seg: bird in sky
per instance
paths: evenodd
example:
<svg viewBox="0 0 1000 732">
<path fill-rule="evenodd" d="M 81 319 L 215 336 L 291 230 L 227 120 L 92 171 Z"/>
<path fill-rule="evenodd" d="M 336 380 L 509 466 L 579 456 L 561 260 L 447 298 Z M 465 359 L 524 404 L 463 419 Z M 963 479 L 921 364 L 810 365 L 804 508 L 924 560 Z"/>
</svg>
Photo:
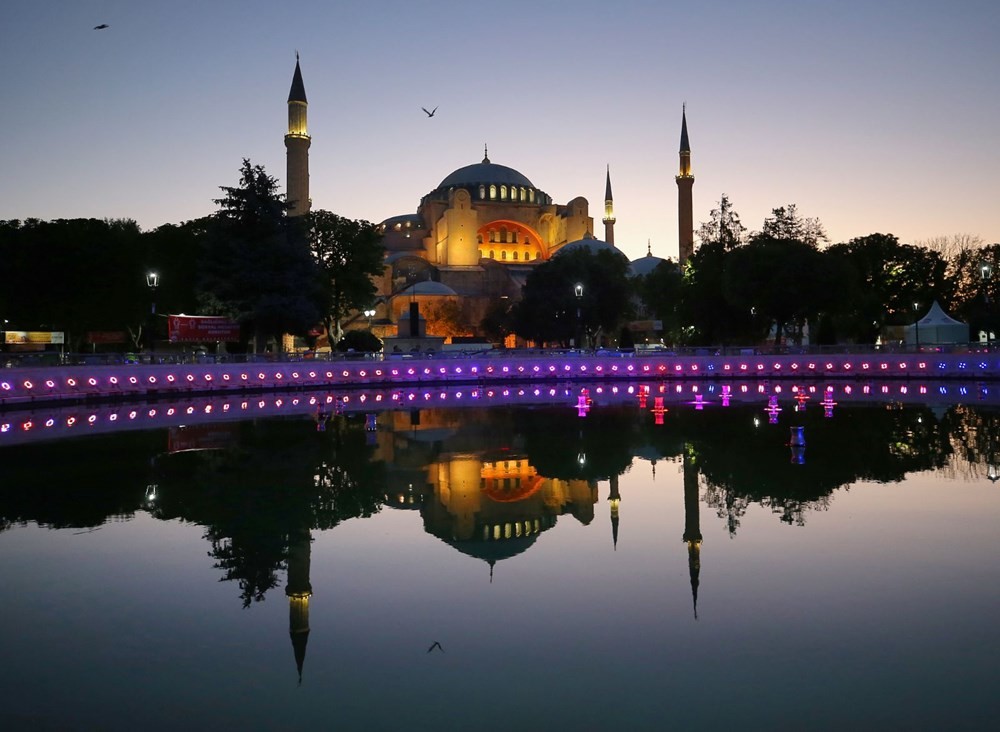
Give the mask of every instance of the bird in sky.
<svg viewBox="0 0 1000 732">
<path fill-rule="evenodd" d="M 438 107 L 436 106 L 433 110 L 429 111 L 426 108 L 422 107 L 422 110 L 426 113 L 429 118 L 434 116 Z"/>
<path fill-rule="evenodd" d="M 103 23 L 94 27 L 93 30 L 101 30 L 106 29 L 110 27 L 107 23 Z"/>
<path fill-rule="evenodd" d="M 427 653 L 429 653 L 432 651 L 436 648 L 442 652 L 443 652 L 443 648 L 439 642 L 436 641 L 428 648 Z"/>
</svg>

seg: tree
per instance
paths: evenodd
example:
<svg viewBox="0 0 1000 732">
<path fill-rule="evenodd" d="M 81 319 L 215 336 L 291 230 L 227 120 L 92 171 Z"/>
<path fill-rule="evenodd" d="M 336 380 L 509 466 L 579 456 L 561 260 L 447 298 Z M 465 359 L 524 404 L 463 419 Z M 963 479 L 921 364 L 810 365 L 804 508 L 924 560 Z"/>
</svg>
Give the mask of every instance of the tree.
<svg viewBox="0 0 1000 732">
<path fill-rule="evenodd" d="M 640 278 L 636 284 L 639 296 L 645 310 L 663 323 L 663 330 L 673 342 L 678 340 L 681 328 L 680 309 L 682 279 L 680 270 L 674 261 L 666 260 L 659 263 L 651 272 Z"/>
<path fill-rule="evenodd" d="M 342 322 L 350 312 L 371 305 L 377 289 L 372 278 L 382 274 L 385 250 L 381 243 L 382 236 L 375 225 L 367 221 L 347 219 L 325 210 L 315 210 L 306 215 L 304 222 L 312 256 L 321 271 L 325 313 L 322 320 L 327 331 L 329 342 L 336 343 L 342 336 Z"/>
<path fill-rule="evenodd" d="M 824 309 L 833 295 L 824 276 L 821 253 L 813 246 L 800 240 L 756 236 L 750 243 L 731 252 L 726 262 L 723 278 L 727 301 L 739 311 L 750 313 L 753 319 L 767 327 L 773 323 L 776 327 L 775 345 L 779 345 L 788 324 L 802 325 L 805 320 L 814 318 Z"/>
<path fill-rule="evenodd" d="M 726 194 L 722 194 L 718 207 L 710 211 L 710 220 L 701 224 L 697 232 L 700 244 L 719 243 L 727 252 L 746 241 L 746 228 L 741 222 L 739 215 L 733 209 L 732 204 Z"/>
<path fill-rule="evenodd" d="M 304 232 L 296 220 L 287 216 L 288 205 L 278 191 L 277 182 L 261 167 L 244 158 L 238 187 L 220 187 L 226 194 L 215 201 L 219 207 L 208 230 L 200 277 L 200 298 L 202 312 L 229 316 L 243 325 L 245 337 L 273 336 L 280 344 L 282 334 L 304 335 L 323 317 L 324 295 L 319 269 L 311 254 Z"/>
<path fill-rule="evenodd" d="M 804 218 L 799 215 L 796 204 L 789 204 L 788 206 L 772 209 L 772 216 L 765 218 L 762 230 L 751 235 L 751 240 L 758 238 L 768 238 L 776 240 L 797 240 L 814 247 L 818 246 L 820 242 L 827 242 L 828 238 L 819 220 L 815 218 Z"/>
<path fill-rule="evenodd" d="M 558 342 L 565 346 L 575 337 L 578 329 L 583 331 L 584 339 L 598 344 L 603 333 L 615 332 L 619 322 L 631 314 L 630 290 L 627 259 L 616 252 L 604 250 L 594 254 L 585 248 L 559 254 L 535 268 L 529 276 L 523 290 L 523 299 L 514 307 L 513 317 L 516 333 L 523 338 L 539 343 Z M 576 298 L 575 287 L 579 282 L 583 287 L 582 297 Z"/>
<path fill-rule="evenodd" d="M 145 284 L 144 259 L 140 230 L 134 221 L 125 219 L 114 220 L 82 219 L 44 221 L 30 219 L 0 222 L 0 316 L 7 320 L 11 329 L 64 331 L 69 349 L 80 350 L 88 331 L 107 330 L 126 331 L 129 326 L 149 318 L 149 294 Z"/>
<path fill-rule="evenodd" d="M 837 298 L 837 308 L 844 332 L 857 341 L 872 343 L 884 324 L 905 324 L 915 319 L 913 303 L 926 310 L 935 299 L 940 299 L 946 292 L 944 260 L 935 252 L 923 248 L 902 244 L 893 235 L 876 233 L 831 246 L 825 253 L 831 260 L 842 260 L 850 269 L 851 283 L 846 291 L 851 296 Z"/>
<path fill-rule="evenodd" d="M 727 298 L 723 276 L 730 253 L 722 242 L 709 242 L 698 247 L 686 264 L 681 283 L 679 318 L 681 325 L 681 342 L 696 345 L 710 345 L 727 344 L 740 337 L 745 342 L 755 340 L 749 308 L 736 308 Z"/>
</svg>

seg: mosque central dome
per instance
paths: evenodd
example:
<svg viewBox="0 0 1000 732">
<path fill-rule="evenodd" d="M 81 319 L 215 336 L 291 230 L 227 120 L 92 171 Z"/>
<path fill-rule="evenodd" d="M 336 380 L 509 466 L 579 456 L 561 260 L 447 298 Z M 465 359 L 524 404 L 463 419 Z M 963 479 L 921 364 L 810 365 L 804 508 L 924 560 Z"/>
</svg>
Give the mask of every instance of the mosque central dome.
<svg viewBox="0 0 1000 732">
<path fill-rule="evenodd" d="M 481 163 L 474 164 L 459 168 L 443 179 L 438 188 L 462 187 L 481 184 L 492 184 L 522 186 L 528 188 L 535 188 L 530 180 L 518 171 L 505 166 L 491 163 L 487 155 Z"/>
</svg>

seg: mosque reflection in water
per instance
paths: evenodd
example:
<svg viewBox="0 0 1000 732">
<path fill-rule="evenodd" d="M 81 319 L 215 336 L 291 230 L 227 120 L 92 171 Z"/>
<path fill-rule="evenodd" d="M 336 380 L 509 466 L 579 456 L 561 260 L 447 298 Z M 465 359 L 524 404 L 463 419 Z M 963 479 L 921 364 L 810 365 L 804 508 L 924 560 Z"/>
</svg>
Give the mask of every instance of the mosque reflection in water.
<svg viewBox="0 0 1000 732">
<path fill-rule="evenodd" d="M 616 548 L 628 496 L 620 494 L 618 477 L 644 462 L 654 477 L 658 463 L 666 461 L 683 471 L 684 532 L 677 540 L 686 547 L 693 612 L 697 618 L 703 509 L 735 536 L 750 504 L 768 507 L 781 522 L 804 525 L 810 511 L 827 509 L 834 490 L 860 480 L 899 482 L 911 471 L 942 469 L 995 479 L 993 460 L 1000 419 L 997 411 L 960 405 L 947 408 L 888 403 L 838 408 L 836 419 L 816 406 L 798 411 L 778 428 L 772 428 L 760 406 L 738 405 L 726 410 L 672 409 L 658 412 L 622 404 L 588 410 L 584 417 L 565 405 L 521 407 L 393 411 L 372 415 L 321 414 L 312 418 L 198 424 L 161 431 L 141 431 L 7 449 L 0 464 L 0 484 L 23 488 L 0 493 L 0 531 L 31 522 L 52 528 L 88 528 L 145 511 L 162 520 L 178 519 L 203 526 L 215 569 L 237 586 L 244 607 L 263 600 L 285 573 L 292 645 L 301 679 L 309 634 L 310 550 L 313 533 L 385 510 L 414 511 L 427 532 L 462 553 L 484 562 L 484 578 L 492 579 L 498 563 L 529 550 L 542 532 L 553 530 L 561 519 L 590 525 L 599 509 L 610 513 L 609 552 Z M 83 495 L 74 488 L 82 478 L 102 488 Z M 45 485 L 38 482 L 37 466 L 47 465 Z M 795 431 L 809 437 L 806 445 L 794 439 Z"/>
</svg>

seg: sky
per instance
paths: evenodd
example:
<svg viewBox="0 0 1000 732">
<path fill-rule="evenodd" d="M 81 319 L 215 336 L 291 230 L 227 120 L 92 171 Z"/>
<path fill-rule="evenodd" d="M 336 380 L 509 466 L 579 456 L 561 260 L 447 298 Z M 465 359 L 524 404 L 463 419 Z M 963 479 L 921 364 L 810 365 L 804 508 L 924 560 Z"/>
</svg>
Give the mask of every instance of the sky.
<svg viewBox="0 0 1000 732">
<path fill-rule="evenodd" d="M 420 199 L 455 169 L 480 161 L 488 144 L 490 161 L 517 169 L 560 204 L 584 195 L 600 239 L 606 167 L 610 166 L 616 217 L 615 244 L 634 260 L 647 252 L 677 259 L 677 174 L 681 108 L 686 102 L 693 171 L 695 228 L 726 193 L 749 230 L 757 230 L 773 208 L 794 203 L 803 216 L 819 218 L 833 243 L 877 232 L 894 234 L 907 243 L 963 233 L 1000 242 L 1000 4 L 996 0 L 910 1 L 728 0 L 677 3 L 660 0 L 315 1 L 37 0 L 5 4 L 0 20 L 0 219 L 130 218 L 147 230 L 213 213 L 220 186 L 236 185 L 243 158 L 262 165 L 284 188 L 288 93 L 298 50 L 309 104 L 311 197 L 314 207 L 374 222 L 416 210 Z M 420 110 L 437 106 L 433 119 Z"/>
</svg>

